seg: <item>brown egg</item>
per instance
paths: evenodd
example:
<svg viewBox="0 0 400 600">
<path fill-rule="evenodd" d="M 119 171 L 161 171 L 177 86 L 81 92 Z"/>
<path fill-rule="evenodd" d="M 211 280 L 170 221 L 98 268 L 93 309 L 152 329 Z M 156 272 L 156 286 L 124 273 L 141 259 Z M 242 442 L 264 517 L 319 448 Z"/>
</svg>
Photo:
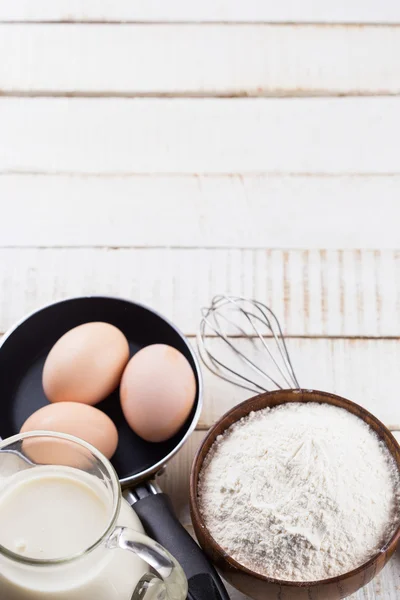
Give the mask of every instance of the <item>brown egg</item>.
<svg viewBox="0 0 400 600">
<path fill-rule="evenodd" d="M 127 339 L 119 329 L 111 324 L 100 322 L 92 322 L 75 327 L 62 336 L 51 349 L 47 357 L 43 370 L 43 388 L 48 399 L 52 402 L 79 402 L 93 405 L 104 399 L 118 386 L 123 371 L 129 359 L 129 347 Z"/>
<path fill-rule="evenodd" d="M 193 406 L 196 394 L 196 380 L 192 369 L 186 358 L 176 349 L 167 345 L 157 344 L 145 347 L 131 358 L 123 374 L 120 387 L 121 406 L 125 417 L 131 428 L 141 437 L 150 442 L 161 442 L 170 438 L 179 431 L 190 413 Z"/>
<path fill-rule="evenodd" d="M 115 425 L 107 415 L 98 409 L 88 405 L 71 402 L 63 402 L 47 405 L 33 413 L 25 422 L 21 429 L 21 433 L 32 431 L 50 431 L 73 435 L 93 445 L 108 458 L 112 457 L 118 445 L 118 433 Z M 40 443 L 34 439 L 24 441 L 31 443 L 30 455 L 34 455 L 35 461 L 48 464 L 68 464 L 71 460 L 70 455 L 77 452 L 76 447 L 67 442 L 50 439 L 46 442 L 42 437 Z M 76 463 L 75 459 L 71 462 Z"/>
</svg>

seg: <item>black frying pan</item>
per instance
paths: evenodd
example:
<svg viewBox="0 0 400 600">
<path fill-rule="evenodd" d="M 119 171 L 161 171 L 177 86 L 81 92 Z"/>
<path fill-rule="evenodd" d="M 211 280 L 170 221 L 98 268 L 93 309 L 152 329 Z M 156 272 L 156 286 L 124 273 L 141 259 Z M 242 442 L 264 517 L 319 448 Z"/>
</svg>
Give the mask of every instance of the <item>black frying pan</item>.
<svg viewBox="0 0 400 600">
<path fill-rule="evenodd" d="M 180 431 L 171 439 L 162 443 L 149 443 L 137 436 L 129 427 L 122 414 L 117 390 L 97 406 L 112 418 L 119 431 L 119 444 L 112 462 L 118 474 L 127 499 L 134 507 L 148 534 L 170 551 L 182 565 L 189 582 L 189 598 L 196 600 L 230 600 L 219 577 L 200 549 L 175 517 L 168 497 L 160 491 L 157 485 L 145 483 L 154 476 L 180 448 L 194 429 L 200 415 L 202 403 L 202 379 L 197 359 L 183 336 L 172 324 L 155 312 L 144 306 L 122 299 L 107 297 L 81 297 L 64 300 L 42 308 L 22 320 L 5 335 L 0 345 L 0 435 L 3 439 L 18 433 L 25 420 L 36 410 L 48 403 L 42 387 L 42 369 L 49 350 L 60 337 L 70 329 L 85 322 L 98 321 L 108 322 L 119 328 L 128 339 L 132 355 L 144 346 L 156 343 L 163 343 L 175 347 L 187 358 L 193 369 L 197 384 L 197 394 L 192 412 Z"/>
</svg>

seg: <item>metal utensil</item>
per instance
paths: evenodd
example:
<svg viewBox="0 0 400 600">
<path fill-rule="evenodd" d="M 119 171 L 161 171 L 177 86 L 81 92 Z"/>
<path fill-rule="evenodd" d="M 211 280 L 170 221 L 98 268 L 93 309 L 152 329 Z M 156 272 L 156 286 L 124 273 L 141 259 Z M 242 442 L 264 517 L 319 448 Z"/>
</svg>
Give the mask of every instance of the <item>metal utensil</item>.
<svg viewBox="0 0 400 600">
<path fill-rule="evenodd" d="M 271 391 L 275 389 L 301 389 L 292 364 L 280 324 L 272 309 L 260 301 L 239 296 L 215 295 L 210 306 L 202 309 L 202 316 L 197 341 L 199 354 L 205 366 L 217 376 L 237 386 L 256 393 Z M 236 342 L 239 337 L 247 341 L 247 352 L 243 351 Z M 400 424 L 392 424 L 388 426 L 390 431 L 400 431 Z"/>
<path fill-rule="evenodd" d="M 210 306 L 202 309 L 202 316 L 198 338 L 198 346 L 200 357 L 207 368 L 222 379 L 255 393 L 270 391 L 276 388 L 281 389 L 300 388 L 287 348 L 279 321 L 271 309 L 260 301 L 238 296 L 215 295 Z M 236 337 L 246 338 L 248 345 L 248 353 L 243 352 L 234 341 Z M 260 360 L 260 349 L 262 352 Z"/>
</svg>

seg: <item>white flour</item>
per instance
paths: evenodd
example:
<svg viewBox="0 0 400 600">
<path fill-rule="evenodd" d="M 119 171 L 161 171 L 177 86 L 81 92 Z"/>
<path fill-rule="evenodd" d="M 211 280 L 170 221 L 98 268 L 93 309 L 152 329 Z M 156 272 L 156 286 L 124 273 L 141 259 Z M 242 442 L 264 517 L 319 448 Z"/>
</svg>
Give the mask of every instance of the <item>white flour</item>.
<svg viewBox="0 0 400 600">
<path fill-rule="evenodd" d="M 346 411 L 329 405 L 310 403 L 305 404 L 295 403 L 252 413 L 230 428 L 213 445 L 200 476 L 200 508 L 210 533 L 224 550 L 243 565 L 270 577 L 294 581 L 312 581 L 342 574 L 362 564 L 382 547 L 399 522 L 399 476 L 395 463 L 386 447 L 363 421 Z"/>
</svg>

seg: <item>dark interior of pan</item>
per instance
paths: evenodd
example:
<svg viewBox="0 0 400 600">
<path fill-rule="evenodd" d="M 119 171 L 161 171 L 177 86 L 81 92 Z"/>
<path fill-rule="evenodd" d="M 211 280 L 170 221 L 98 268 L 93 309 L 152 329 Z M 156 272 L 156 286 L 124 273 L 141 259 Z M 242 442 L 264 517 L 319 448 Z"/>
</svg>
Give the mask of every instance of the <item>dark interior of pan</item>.
<svg viewBox="0 0 400 600">
<path fill-rule="evenodd" d="M 36 410 L 48 403 L 43 391 L 42 382 L 42 371 L 45 359 L 53 344 L 70 329 L 85 322 L 100 321 L 111 323 L 120 329 L 128 339 L 132 355 L 144 346 L 156 343 L 163 343 L 174 347 L 184 354 L 192 366 L 197 382 L 197 393 L 195 403 L 191 413 L 181 430 L 171 439 L 162 443 L 149 443 L 137 436 L 128 426 L 121 412 L 118 389 L 97 406 L 111 417 L 119 431 L 119 444 L 112 462 L 121 480 L 146 472 L 146 476 L 158 468 L 180 444 L 198 414 L 200 385 L 197 364 L 185 339 L 175 327 L 156 313 L 143 306 L 121 299 L 105 297 L 85 297 L 65 300 L 41 309 L 30 316 L 11 332 L 0 347 L 0 435 L 3 439 L 18 433 L 23 422 Z"/>
</svg>

